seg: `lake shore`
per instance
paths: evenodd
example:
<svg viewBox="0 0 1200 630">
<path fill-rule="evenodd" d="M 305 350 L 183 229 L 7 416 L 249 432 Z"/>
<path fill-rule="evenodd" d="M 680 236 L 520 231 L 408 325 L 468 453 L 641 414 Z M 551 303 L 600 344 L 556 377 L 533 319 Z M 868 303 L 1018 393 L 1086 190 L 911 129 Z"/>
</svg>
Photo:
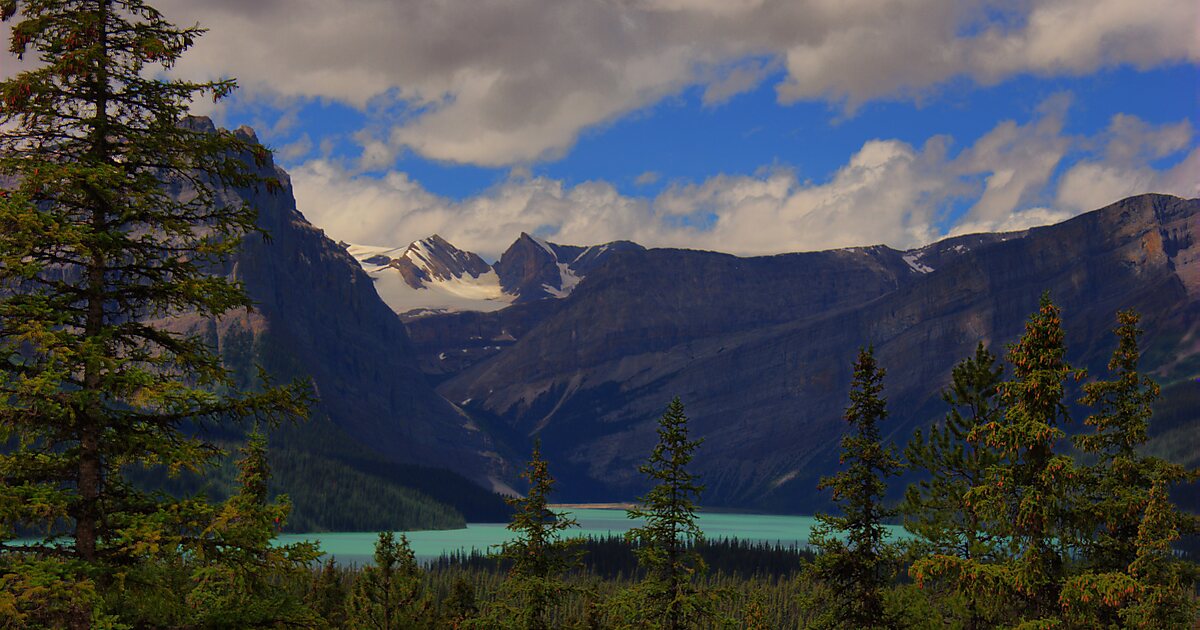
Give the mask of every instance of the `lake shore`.
<svg viewBox="0 0 1200 630">
<path fill-rule="evenodd" d="M 611 503 L 563 503 L 547 504 L 550 509 L 615 509 L 626 510 L 635 507 L 636 503 L 626 503 L 615 502 Z"/>
</svg>

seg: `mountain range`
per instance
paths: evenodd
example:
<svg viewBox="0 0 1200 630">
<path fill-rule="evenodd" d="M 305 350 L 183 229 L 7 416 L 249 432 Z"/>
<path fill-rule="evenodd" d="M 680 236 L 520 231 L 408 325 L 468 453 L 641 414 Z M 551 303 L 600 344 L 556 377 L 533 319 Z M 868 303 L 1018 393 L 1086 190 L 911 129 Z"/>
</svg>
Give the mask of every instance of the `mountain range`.
<svg viewBox="0 0 1200 630">
<path fill-rule="evenodd" d="M 371 277 L 380 298 L 404 320 L 448 312 L 491 312 L 516 304 L 551 298 L 566 298 L 585 275 L 617 252 L 644 249 L 638 245 L 624 240 L 596 246 L 582 247 L 555 244 L 522 232 L 520 237 L 506 250 L 494 265 L 490 265 L 477 254 L 459 249 L 436 234 L 401 248 L 379 247 L 341 243 Z"/>
<path fill-rule="evenodd" d="M 704 480 L 706 505 L 809 513 L 829 498 L 815 492 L 817 478 L 834 470 L 853 357 L 860 346 L 873 345 L 884 368 L 890 416 L 883 427 L 896 444 L 946 413 L 939 399 L 952 367 L 982 341 L 1000 353 L 1017 338 L 1043 290 L 1063 307 L 1069 361 L 1102 377 L 1113 343 L 1116 310 L 1136 307 L 1143 315 L 1146 369 L 1164 386 L 1149 448 L 1183 463 L 1200 464 L 1200 201 L 1160 195 L 1140 195 L 1053 226 L 1008 233 L 959 236 L 907 252 L 879 246 L 747 258 L 706 251 L 644 248 L 630 242 L 568 247 L 523 233 L 494 265 L 435 236 L 400 247 L 366 247 L 333 242 L 299 213 L 282 170 L 283 193 L 239 192 L 257 206 L 272 243 L 250 238 L 227 272 L 244 281 L 258 308 L 216 324 L 222 340 L 236 327 L 254 336 L 254 355 L 274 373 L 311 378 L 320 399 L 318 415 L 366 458 L 451 470 L 495 492 L 519 491 L 517 476 L 533 438 L 540 438 L 558 484 L 557 501 L 626 500 L 646 489 L 636 469 L 654 444 L 656 420 L 672 396 L 683 398 L 694 435 L 703 439 L 694 464 Z M 1076 429 L 1085 410 L 1075 410 Z"/>
</svg>

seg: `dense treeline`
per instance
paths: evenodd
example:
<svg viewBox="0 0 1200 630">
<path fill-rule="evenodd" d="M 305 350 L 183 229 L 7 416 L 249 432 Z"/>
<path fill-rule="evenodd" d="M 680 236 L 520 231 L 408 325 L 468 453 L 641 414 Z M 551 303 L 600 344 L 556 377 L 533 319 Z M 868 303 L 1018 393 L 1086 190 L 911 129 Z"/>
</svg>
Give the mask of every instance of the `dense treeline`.
<svg viewBox="0 0 1200 630">
<path fill-rule="evenodd" d="M 693 546 L 710 572 L 740 578 L 763 577 L 790 577 L 796 575 L 815 555 L 805 547 L 730 538 L 722 538 L 717 540 L 700 540 Z M 637 575 L 644 569 L 638 565 L 637 552 L 641 544 L 622 536 L 609 535 L 600 537 L 587 537 L 577 544 L 582 558 L 577 573 L 603 579 L 621 579 Z M 472 570 L 503 573 L 509 568 L 507 563 L 493 554 L 473 549 L 446 553 L 426 564 L 431 571 L 448 570 Z"/>
<path fill-rule="evenodd" d="M 301 426 L 283 425 L 269 429 L 271 467 L 277 472 L 270 480 L 271 496 L 289 495 L 294 505 L 284 531 L 295 532 L 410 530 L 461 528 L 468 522 L 507 522 L 510 511 L 501 497 L 450 471 L 388 461 L 357 444 L 322 417 L 313 417 Z M 130 468 L 126 474 L 140 488 L 164 491 L 174 497 L 188 497 L 200 494 L 213 501 L 223 501 L 236 489 L 234 458 L 225 456 L 205 471 L 169 476 L 161 469 Z M 229 451 L 245 440 L 237 426 L 225 426 L 207 433 L 213 443 Z"/>
<path fill-rule="evenodd" d="M 275 544 L 287 522 L 390 523 L 392 509 L 427 522 L 462 522 L 438 499 L 473 491 L 469 512 L 496 514 L 483 492 L 447 475 L 407 493 L 381 483 L 392 475 L 423 477 L 431 472 L 372 460 L 347 473 L 351 455 L 334 439 L 325 450 L 298 449 L 289 422 L 306 416 L 311 393 L 302 381 L 279 387 L 247 372 L 254 341 L 242 334 L 220 354 L 202 337 L 169 332 L 150 323 L 182 313 L 213 319 L 252 305 L 236 280 L 209 275 L 256 226 L 253 209 L 224 199 L 225 188 L 279 188 L 271 174 L 253 169 L 266 163 L 266 150 L 229 132 L 200 132 L 181 122 L 195 97 L 223 98 L 235 84 L 160 79 L 203 31 L 177 28 L 140 0 L 43 0 L 22 3 L 9 50 L 38 56 L 36 67 L 0 83 L 0 180 L 14 183 L 0 193 L 0 444 L 0 626 L 37 628 L 246 627 L 441 628 L 992 628 L 1189 628 L 1197 624 L 1197 563 L 1175 549 L 1199 524 L 1171 502 L 1170 491 L 1196 479 L 1197 472 L 1144 452 L 1158 386 L 1138 370 L 1140 329 L 1132 311 L 1118 314 L 1115 351 L 1105 376 L 1088 376 L 1067 363 L 1059 309 L 1045 295 L 1021 337 L 999 357 L 983 346 L 955 369 L 945 394 L 949 415 L 904 448 L 884 442 L 886 370 L 866 347 L 855 362 L 839 471 L 821 480 L 838 512 L 819 516 L 810 554 L 705 539 L 695 519 L 705 486 L 690 470 L 696 447 L 681 400 L 672 400 L 659 422 L 657 443 L 640 468 L 651 488 L 629 512 L 643 521 L 622 540 L 583 541 L 571 537 L 574 519 L 549 507 L 555 482 L 536 442 L 526 470 L 527 495 L 509 500 L 509 540 L 489 559 L 457 556 L 421 567 L 405 537 L 381 531 L 370 565 L 343 570 L 311 543 Z M 922 477 L 899 506 L 886 502 L 889 486 L 905 467 Z M 888 536 L 883 522 L 901 516 L 915 540 L 904 545 Z M 1075 396 L 1089 413 L 1067 440 Z M 276 492 L 280 478 L 308 482 L 291 497 Z M 172 197 L 163 182 L 186 183 L 195 195 Z M 0 0 L 0 19 L 17 16 L 17 0 Z M 189 493 L 187 473 L 210 491 Z M 368 514 L 335 520 L 369 504 Z"/>
</svg>

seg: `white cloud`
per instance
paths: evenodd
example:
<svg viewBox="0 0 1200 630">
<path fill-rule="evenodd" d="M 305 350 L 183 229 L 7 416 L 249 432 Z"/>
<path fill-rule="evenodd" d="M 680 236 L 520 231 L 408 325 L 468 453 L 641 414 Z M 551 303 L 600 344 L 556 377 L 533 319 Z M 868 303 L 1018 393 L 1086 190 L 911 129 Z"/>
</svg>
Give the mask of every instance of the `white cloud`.
<svg viewBox="0 0 1200 630">
<path fill-rule="evenodd" d="M 199 22 L 210 30 L 176 68 L 185 77 L 239 77 L 247 96 L 284 103 L 313 98 L 334 100 L 367 110 L 375 131 L 367 145 L 366 165 L 380 169 L 406 147 L 434 159 L 496 166 L 552 158 L 570 149 L 580 132 L 654 103 L 691 85 L 703 86 L 705 103 L 716 104 L 760 83 L 777 63 L 786 74 L 776 87 L 781 101 L 828 99 L 851 108 L 872 99 L 920 97 L 956 76 L 990 84 L 1021 73 L 1043 76 L 1079 75 L 1126 63 L 1141 68 L 1178 60 L 1200 61 L 1200 38 L 1195 37 L 1198 9 L 1194 0 L 1034 0 L 1002 4 L 991 0 L 629 0 L 570 2 L 559 0 L 462 1 L 326 0 L 161 0 L 155 4 L 176 24 Z"/>
<path fill-rule="evenodd" d="M 314 159 L 292 173 L 301 211 L 336 238 L 364 244 L 399 245 L 437 232 L 459 246 L 495 258 L 522 231 L 536 231 L 559 243 L 592 244 L 627 238 L 646 245 L 700 248 L 740 254 L 765 254 L 884 243 L 899 248 L 915 247 L 949 234 L 1020 229 L 1057 222 L 1139 192 L 1160 192 L 1197 197 L 1200 148 L 1169 169 L 1157 170 L 1145 162 L 1146 157 L 1176 157 L 1189 146 L 1192 131 L 1189 122 L 1154 126 L 1132 116 L 1115 116 L 1108 129 L 1090 138 L 1063 135 L 1067 100 L 1061 97 L 1048 100 L 1030 122 L 1004 121 L 971 145 L 951 156 L 952 139 L 937 135 L 918 147 L 891 138 L 866 141 L 827 182 L 803 182 L 789 169 L 772 168 L 753 175 L 718 175 L 694 184 L 674 184 L 655 197 L 625 196 L 608 182 L 594 181 L 571 186 L 515 168 L 508 180 L 476 196 L 457 201 L 432 194 L 402 173 L 392 172 L 382 178 L 359 176 L 333 162 Z M 1082 152 L 1085 157 L 1056 177 L 1065 154 Z M 965 201 L 968 208 L 960 215 L 947 215 L 952 203 Z"/>
<path fill-rule="evenodd" d="M 658 182 L 661 178 L 661 173 L 654 171 L 645 171 L 635 178 L 634 183 L 638 186 L 644 186 L 651 185 Z"/>
</svg>

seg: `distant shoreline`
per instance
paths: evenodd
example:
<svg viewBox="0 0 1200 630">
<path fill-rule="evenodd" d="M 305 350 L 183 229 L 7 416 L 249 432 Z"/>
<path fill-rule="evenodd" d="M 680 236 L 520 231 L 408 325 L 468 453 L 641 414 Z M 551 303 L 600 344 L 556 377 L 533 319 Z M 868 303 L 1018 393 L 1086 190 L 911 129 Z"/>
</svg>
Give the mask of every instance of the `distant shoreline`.
<svg viewBox="0 0 1200 630">
<path fill-rule="evenodd" d="M 562 503 L 560 504 L 549 504 L 548 507 L 554 509 L 628 509 L 634 507 L 635 503 Z"/>
</svg>

